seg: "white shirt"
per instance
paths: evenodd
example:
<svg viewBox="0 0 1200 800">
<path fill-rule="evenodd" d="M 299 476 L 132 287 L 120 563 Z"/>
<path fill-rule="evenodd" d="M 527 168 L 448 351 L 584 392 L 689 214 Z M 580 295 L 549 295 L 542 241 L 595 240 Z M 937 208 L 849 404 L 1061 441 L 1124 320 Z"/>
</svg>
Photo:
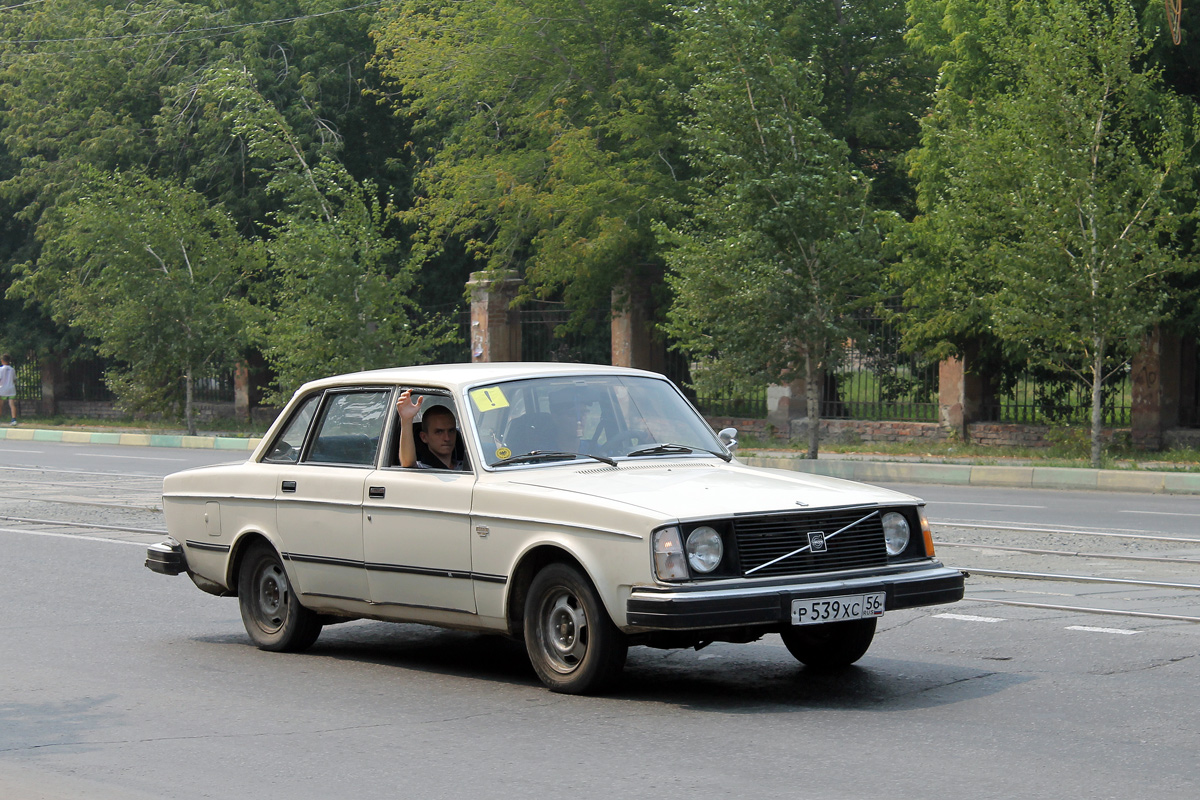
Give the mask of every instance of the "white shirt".
<svg viewBox="0 0 1200 800">
<path fill-rule="evenodd" d="M 15 369 L 10 365 L 0 365 L 0 397 L 8 398 L 16 396 L 15 375 Z"/>
</svg>

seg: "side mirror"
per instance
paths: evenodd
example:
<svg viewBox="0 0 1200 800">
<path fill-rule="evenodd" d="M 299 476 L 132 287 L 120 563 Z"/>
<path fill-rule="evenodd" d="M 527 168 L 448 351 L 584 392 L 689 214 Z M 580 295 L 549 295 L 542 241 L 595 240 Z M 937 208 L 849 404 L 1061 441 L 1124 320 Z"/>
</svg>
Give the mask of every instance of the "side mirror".
<svg viewBox="0 0 1200 800">
<path fill-rule="evenodd" d="M 729 427 L 721 430 L 717 433 L 718 438 L 721 443 L 727 447 L 731 452 L 736 450 L 738 446 L 737 436 L 738 432 L 736 428 Z"/>
</svg>

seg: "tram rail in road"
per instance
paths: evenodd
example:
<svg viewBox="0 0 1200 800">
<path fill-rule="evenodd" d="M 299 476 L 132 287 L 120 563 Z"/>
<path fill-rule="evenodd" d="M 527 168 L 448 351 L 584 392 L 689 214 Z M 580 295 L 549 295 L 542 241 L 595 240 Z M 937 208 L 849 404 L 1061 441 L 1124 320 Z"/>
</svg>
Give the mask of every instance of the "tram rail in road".
<svg viewBox="0 0 1200 800">
<path fill-rule="evenodd" d="M 1081 588 L 1064 591 L 1067 595 L 1077 597 L 1096 586 L 1163 589 L 1181 593 L 1179 597 L 1158 598 L 1159 602 L 1179 601 L 1184 594 L 1200 590 L 1200 584 L 1191 577 L 1200 578 L 1200 560 L 1178 551 L 1182 547 L 1200 548 L 1200 538 L 1162 535 L 1143 531 L 1102 531 L 1062 527 L 1006 526 L 997 523 L 954 522 L 935 523 L 935 529 L 942 533 L 935 545 L 945 553 L 946 548 L 973 551 L 970 564 L 951 559 L 954 565 L 976 578 L 993 578 L 1001 581 L 991 588 L 1006 596 L 982 596 L 970 584 L 965 601 L 1026 608 L 1160 620 L 1200 623 L 1200 616 L 1150 611 L 1126 607 L 1100 607 L 1059 602 L 1042 602 L 1014 597 L 1029 593 L 1017 581 L 1048 581 Z M 1055 559 L 1116 563 L 1128 565 L 1130 571 L 1116 575 L 1101 575 L 1033 568 L 996 568 L 986 562 L 998 556 L 1009 558 L 1025 556 L 1040 559 L 1040 563 Z M 1046 546 L 1037 541 L 1025 543 L 1000 543 L 1014 539 L 1043 539 L 1059 542 L 1089 537 L 1097 545 L 1103 544 L 1118 552 L 1095 552 Z M 1131 548 L 1150 548 L 1156 552 L 1126 552 Z M 1186 578 L 1177 581 L 1171 571 L 1181 571 Z M 1157 569 L 1158 574 L 1135 574 Z M 956 541 L 946 540 L 957 532 Z M 1187 600 L 1184 604 L 1191 606 L 1195 601 Z"/>
</svg>

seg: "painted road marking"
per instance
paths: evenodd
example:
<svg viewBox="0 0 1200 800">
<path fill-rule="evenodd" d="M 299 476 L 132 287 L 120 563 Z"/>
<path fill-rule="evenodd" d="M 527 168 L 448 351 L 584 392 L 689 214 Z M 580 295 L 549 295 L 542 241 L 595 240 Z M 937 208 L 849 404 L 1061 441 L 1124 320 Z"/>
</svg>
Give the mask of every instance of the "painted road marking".
<svg viewBox="0 0 1200 800">
<path fill-rule="evenodd" d="M 68 534 L 43 531 L 37 531 L 7 528 L 0 528 L 0 533 L 8 533 L 78 540 L 83 540 L 108 543 L 135 545 L 143 548 L 148 545 L 144 542 L 133 541 L 129 540 L 77 534 Z M 158 535 L 158 539 L 163 538 Z"/>
<path fill-rule="evenodd" d="M 1149 511 L 1123 509 L 1118 511 L 1118 513 L 1137 514 L 1151 515 L 1168 516 L 1195 517 L 1200 517 L 1200 514 L 1195 513 L 1173 512 Z"/>
<path fill-rule="evenodd" d="M 984 622 L 993 623 L 1007 621 L 1001 618 L 950 613 L 935 614 L 936 618 L 950 619 L 963 621 Z"/>
<path fill-rule="evenodd" d="M 1037 505 L 1025 505 L 1015 504 L 993 503 L 968 502 L 958 501 L 945 501 L 941 500 L 935 501 L 930 500 L 929 505 L 950 505 L 973 506 L 999 508 L 1045 509 L 1047 506 Z"/>
<path fill-rule="evenodd" d="M 1085 626 L 1067 626 L 1067 630 L 1116 634 L 1123 635 L 1132 635 L 1140 633 L 1141 631 L 1114 628 Z"/>
<path fill-rule="evenodd" d="M 77 455 L 88 457 L 133 460 L 141 460 L 162 461 L 181 462 L 186 459 L 178 458 L 150 457 L 146 456 L 133 456 L 89 453 L 80 453 Z"/>
</svg>

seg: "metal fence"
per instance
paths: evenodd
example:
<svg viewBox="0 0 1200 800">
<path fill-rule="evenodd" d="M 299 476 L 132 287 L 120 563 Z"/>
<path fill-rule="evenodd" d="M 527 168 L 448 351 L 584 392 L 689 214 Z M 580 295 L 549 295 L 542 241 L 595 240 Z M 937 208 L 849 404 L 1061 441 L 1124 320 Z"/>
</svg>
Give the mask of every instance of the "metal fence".
<svg viewBox="0 0 1200 800">
<path fill-rule="evenodd" d="M 17 400 L 39 400 L 41 396 L 41 379 L 39 363 L 35 360 L 28 360 L 24 362 L 17 362 L 14 357 L 12 364 L 15 374 L 15 384 Z"/>
<path fill-rule="evenodd" d="M 823 417 L 860 420 L 935 421 L 938 417 L 938 363 L 922 356 L 903 352 L 900 346 L 901 334 L 897 327 L 887 319 L 875 316 L 863 316 L 858 321 L 860 332 L 856 338 L 846 344 L 840 364 L 826 377 L 822 392 L 821 413 Z"/>
<path fill-rule="evenodd" d="M 1012 386 L 981 408 L 984 420 L 993 422 L 1046 425 L 1053 424 L 1087 426 L 1091 421 L 1091 387 L 1072 377 L 1040 371 L 1027 371 L 1018 377 Z M 1102 386 L 1102 420 L 1105 427 L 1130 427 L 1132 414 L 1131 384 L 1128 361 Z"/>
<path fill-rule="evenodd" d="M 521 356 L 523 361 L 537 361 L 611 364 L 611 314 L 608 308 L 594 309 L 572 322 L 572 311 L 560 302 L 538 301 L 520 309 L 518 313 L 521 327 Z"/>
<path fill-rule="evenodd" d="M 235 386 L 234 373 L 230 371 L 214 376 L 207 376 L 198 378 L 193 381 L 193 401 L 201 403 L 224 403 L 233 402 L 235 395 Z"/>
</svg>

